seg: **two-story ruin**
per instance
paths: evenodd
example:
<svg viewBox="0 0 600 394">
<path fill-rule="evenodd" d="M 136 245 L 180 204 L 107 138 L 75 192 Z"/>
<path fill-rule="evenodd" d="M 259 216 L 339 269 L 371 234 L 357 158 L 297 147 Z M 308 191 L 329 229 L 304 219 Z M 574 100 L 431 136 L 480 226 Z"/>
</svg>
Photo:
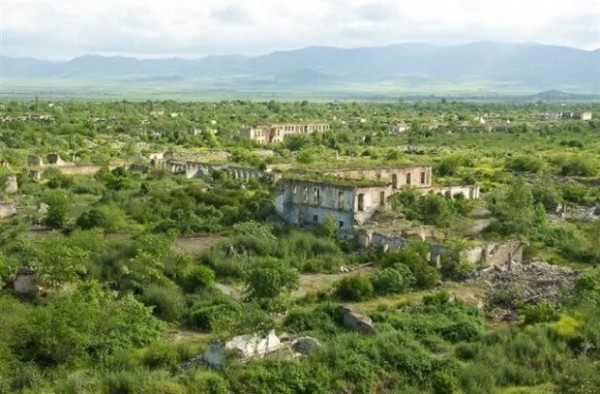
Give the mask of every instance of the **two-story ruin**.
<svg viewBox="0 0 600 394">
<path fill-rule="evenodd" d="M 275 202 L 275 208 L 279 215 L 292 224 L 300 226 L 319 224 L 324 224 L 328 216 L 332 216 L 335 220 L 337 228 L 343 231 L 352 230 L 354 225 L 363 223 L 371 217 L 377 210 L 386 209 L 389 205 L 389 199 L 393 192 L 391 185 L 385 182 L 368 180 L 349 180 L 323 176 L 312 178 L 305 176 L 288 176 L 278 181 L 278 190 Z"/>
<path fill-rule="evenodd" d="M 371 180 L 385 183 L 390 185 L 393 190 L 399 189 L 405 187 L 414 187 L 420 189 L 429 189 L 432 185 L 432 166 L 428 165 L 407 165 L 405 166 L 382 167 L 370 168 L 344 169 L 328 170 L 324 171 L 325 174 L 339 178 L 359 180 Z"/>
<path fill-rule="evenodd" d="M 263 125 L 252 127 L 242 130 L 241 135 L 242 138 L 253 140 L 261 144 L 278 143 L 282 143 L 287 136 L 298 134 L 311 134 L 317 132 L 324 132 L 330 130 L 330 125 L 326 123 L 285 123 L 283 124 L 279 124 Z"/>
</svg>

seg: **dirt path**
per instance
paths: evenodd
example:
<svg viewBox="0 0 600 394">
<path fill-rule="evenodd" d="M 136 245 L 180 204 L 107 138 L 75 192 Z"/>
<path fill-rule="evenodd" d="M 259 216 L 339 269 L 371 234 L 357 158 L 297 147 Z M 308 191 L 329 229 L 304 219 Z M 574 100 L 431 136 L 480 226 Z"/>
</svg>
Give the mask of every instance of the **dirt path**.
<svg viewBox="0 0 600 394">
<path fill-rule="evenodd" d="M 328 290 L 333 283 L 345 277 L 352 276 L 359 274 L 366 274 L 371 272 L 375 269 L 370 265 L 363 265 L 350 272 L 343 272 L 332 274 L 304 274 L 300 276 L 299 288 L 293 293 L 294 296 L 299 297 L 303 296 L 309 292 L 314 291 L 319 291 Z"/>
</svg>

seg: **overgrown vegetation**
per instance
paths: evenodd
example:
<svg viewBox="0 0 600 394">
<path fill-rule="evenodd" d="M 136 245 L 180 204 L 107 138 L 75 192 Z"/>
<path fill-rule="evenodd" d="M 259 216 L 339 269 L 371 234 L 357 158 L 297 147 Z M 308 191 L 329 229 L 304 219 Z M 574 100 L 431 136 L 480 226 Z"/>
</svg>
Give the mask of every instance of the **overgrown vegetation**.
<svg viewBox="0 0 600 394">
<path fill-rule="evenodd" d="M 600 202 L 598 121 L 534 122 L 533 113 L 561 109 L 553 104 L 417 103 L 293 103 L 234 101 L 216 103 L 150 102 L 23 102 L 1 101 L 0 115 L 15 118 L 0 125 L 0 156 L 9 166 L 0 166 L 0 201 L 17 207 L 17 213 L 0 221 L 0 392 L 15 393 L 432 393 L 595 393 L 600 385 L 600 223 L 593 211 Z M 194 180 L 156 167 L 141 173 L 129 170 L 129 163 L 147 164 L 149 153 L 172 150 L 186 159 L 281 171 L 290 165 L 306 170 L 340 167 L 361 167 L 433 162 L 435 184 L 478 184 L 485 198 L 476 201 L 460 196 L 431 195 L 410 187 L 393 194 L 390 226 L 400 221 L 418 229 L 434 228 L 435 241 L 414 241 L 400 250 L 358 249 L 358 241 L 338 227 L 332 215 L 322 227 L 296 229 L 276 217 L 274 207 L 275 185 L 268 179 L 235 180 L 222 170 Z M 509 304 L 519 315 L 511 324 L 496 320 L 477 305 L 483 291 L 478 285 L 462 283 L 476 268 L 460 254 L 467 245 L 511 239 L 528 241 L 525 256 L 581 269 L 572 292 L 560 299 L 524 305 L 510 287 L 489 296 L 487 304 Z M 316 338 L 321 344 L 300 358 L 270 357 L 243 362 L 231 361 L 220 372 L 206 367 L 183 369 L 181 365 L 205 351 L 212 339 L 227 340 L 236 335 L 262 333 L 272 330 Z M 331 122 L 330 132 L 299 136 L 265 147 L 239 138 L 238 132 L 243 126 L 280 122 L 303 122 L 306 118 Z M 29 178 L 26 155 L 56 153 L 78 165 L 96 165 L 103 168 L 93 175 L 66 175 L 56 167 L 46 167 L 39 182 Z M 342 306 L 349 306 L 373 319 L 373 335 L 363 335 L 345 326 Z M 17 271 L 35 272 L 34 294 L 14 294 Z M 489 131 L 475 119 L 489 113 L 489 124 L 510 118 L 511 128 Z M 56 122 L 18 121 L 20 115 L 49 112 Z M 389 123 L 402 120 L 411 126 L 406 133 L 391 133 Z M 20 190 L 11 194 L 4 189 L 9 175 L 16 175 Z M 149 110 L 159 106 L 180 116 L 149 116 Z M 437 264 L 431 262 L 432 245 L 445 249 Z M 599 110 L 597 104 L 573 104 L 573 110 Z"/>
</svg>

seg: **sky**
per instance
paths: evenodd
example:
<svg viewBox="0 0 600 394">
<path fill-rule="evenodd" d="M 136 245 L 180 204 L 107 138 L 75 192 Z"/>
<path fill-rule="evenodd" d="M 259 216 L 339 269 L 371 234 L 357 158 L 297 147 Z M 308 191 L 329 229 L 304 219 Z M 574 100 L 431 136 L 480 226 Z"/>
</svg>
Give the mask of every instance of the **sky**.
<svg viewBox="0 0 600 394">
<path fill-rule="evenodd" d="M 101 0 L 0 0 L 0 53 L 5 56 L 30 57 L 53 60 L 64 60 L 87 54 L 131 56 L 141 58 L 185 57 L 190 58 L 227 54 L 255 55 L 316 45 L 346 47 L 378 46 L 404 42 L 423 42 L 441 45 L 451 45 L 475 41 L 535 42 L 547 44 L 570 46 L 588 50 L 600 49 L 600 0 L 388 0 L 374 1 L 352 0 Z"/>
</svg>

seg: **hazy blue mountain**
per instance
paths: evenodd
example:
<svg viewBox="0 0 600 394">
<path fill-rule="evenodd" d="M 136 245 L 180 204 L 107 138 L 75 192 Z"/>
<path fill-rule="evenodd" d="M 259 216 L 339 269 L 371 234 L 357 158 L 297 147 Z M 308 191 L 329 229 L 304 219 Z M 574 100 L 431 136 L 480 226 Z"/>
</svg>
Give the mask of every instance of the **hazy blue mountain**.
<svg viewBox="0 0 600 394">
<path fill-rule="evenodd" d="M 71 81 L 92 86 L 115 83 L 121 87 L 138 86 L 140 82 L 149 81 L 156 85 L 161 83 L 175 91 L 178 84 L 184 84 L 187 90 L 215 90 L 237 86 L 264 91 L 284 89 L 290 91 L 296 89 L 325 91 L 364 92 L 370 91 L 443 93 L 449 91 L 473 92 L 524 93 L 559 90 L 571 93 L 600 93 L 600 51 L 586 51 L 572 48 L 528 43 L 516 44 L 510 43 L 478 42 L 462 45 L 444 47 L 425 44 L 409 43 L 388 46 L 345 49 L 328 47 L 311 47 L 288 51 L 280 51 L 258 57 L 236 56 L 212 56 L 193 60 L 177 58 L 144 60 L 119 56 L 107 57 L 88 55 L 63 62 L 51 62 L 28 58 L 1 57 L 1 72 L 7 88 L 23 84 L 43 86 L 47 83 Z"/>
</svg>

